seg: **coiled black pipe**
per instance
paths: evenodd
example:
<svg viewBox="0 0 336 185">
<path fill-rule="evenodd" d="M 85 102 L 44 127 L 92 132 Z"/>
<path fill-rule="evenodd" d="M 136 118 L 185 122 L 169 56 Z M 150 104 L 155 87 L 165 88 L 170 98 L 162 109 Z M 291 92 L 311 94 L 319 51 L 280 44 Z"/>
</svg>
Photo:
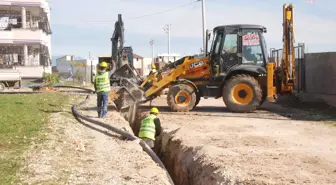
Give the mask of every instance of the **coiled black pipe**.
<svg viewBox="0 0 336 185">
<path fill-rule="evenodd" d="M 155 162 L 159 164 L 159 166 L 165 170 L 170 183 L 174 185 L 174 183 L 169 174 L 167 170 L 159 158 L 155 153 L 144 141 L 129 133 L 117 128 L 97 120 L 93 119 L 78 112 L 79 107 L 87 102 L 90 96 L 91 93 L 92 95 L 94 91 L 90 89 L 72 86 L 55 86 L 53 87 L 66 88 L 70 88 L 81 89 L 89 92 L 90 94 L 87 95 L 84 101 L 81 102 L 72 106 L 72 112 L 75 117 L 80 118 L 89 122 L 97 125 L 107 129 L 116 133 L 132 141 L 136 141 L 143 149 Z"/>
</svg>

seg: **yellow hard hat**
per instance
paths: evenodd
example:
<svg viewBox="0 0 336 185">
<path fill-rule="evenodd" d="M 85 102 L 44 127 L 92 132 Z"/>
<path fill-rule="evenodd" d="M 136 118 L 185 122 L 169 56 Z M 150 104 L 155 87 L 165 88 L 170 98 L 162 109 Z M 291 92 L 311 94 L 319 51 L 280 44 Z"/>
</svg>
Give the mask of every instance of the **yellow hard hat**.
<svg viewBox="0 0 336 185">
<path fill-rule="evenodd" d="M 156 69 L 156 65 L 154 64 L 152 64 L 151 68 L 154 69 Z"/>
<path fill-rule="evenodd" d="M 107 64 L 104 60 L 100 65 L 101 67 L 106 68 L 109 66 Z"/>
<path fill-rule="evenodd" d="M 150 113 L 152 113 L 159 114 L 159 110 L 155 107 L 153 107 L 152 109 L 151 107 Z"/>
</svg>

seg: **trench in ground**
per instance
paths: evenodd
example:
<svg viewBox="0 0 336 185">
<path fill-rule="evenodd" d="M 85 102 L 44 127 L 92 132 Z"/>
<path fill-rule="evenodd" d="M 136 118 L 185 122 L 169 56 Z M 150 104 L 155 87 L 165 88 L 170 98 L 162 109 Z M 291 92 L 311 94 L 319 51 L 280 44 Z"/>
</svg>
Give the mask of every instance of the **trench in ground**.
<svg viewBox="0 0 336 185">
<path fill-rule="evenodd" d="M 216 174 L 215 172 L 217 168 L 213 166 L 204 164 L 204 157 L 200 156 L 195 156 L 197 152 L 201 148 L 185 147 L 181 141 L 173 137 L 176 131 L 169 132 L 164 130 L 160 137 L 156 141 L 154 151 L 162 161 L 171 177 L 173 180 L 175 185 L 201 185 L 208 184 L 206 185 L 217 184 L 227 184 L 232 183 L 232 179 L 223 178 L 220 174 Z M 141 112 L 138 105 L 135 105 L 126 110 L 121 112 L 122 116 L 128 121 L 136 137 L 138 134 L 142 119 L 146 116 L 146 112 Z"/>
</svg>

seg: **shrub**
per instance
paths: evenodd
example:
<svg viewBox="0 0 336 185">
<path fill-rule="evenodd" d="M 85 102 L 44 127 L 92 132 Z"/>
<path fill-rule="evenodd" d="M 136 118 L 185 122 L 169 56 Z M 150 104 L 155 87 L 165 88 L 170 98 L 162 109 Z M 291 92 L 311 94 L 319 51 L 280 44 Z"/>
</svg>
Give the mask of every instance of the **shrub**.
<svg viewBox="0 0 336 185">
<path fill-rule="evenodd" d="M 44 73 L 43 75 L 43 79 L 45 83 L 50 84 L 55 84 L 60 82 L 60 79 L 58 75 L 48 73 Z"/>
</svg>

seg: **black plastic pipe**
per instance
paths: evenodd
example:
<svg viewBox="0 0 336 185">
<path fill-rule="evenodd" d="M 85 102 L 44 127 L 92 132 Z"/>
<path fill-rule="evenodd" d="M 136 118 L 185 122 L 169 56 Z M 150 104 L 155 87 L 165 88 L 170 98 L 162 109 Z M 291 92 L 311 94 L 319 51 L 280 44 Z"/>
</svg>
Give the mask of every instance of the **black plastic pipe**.
<svg viewBox="0 0 336 185">
<path fill-rule="evenodd" d="M 80 89 L 88 92 L 89 93 L 86 97 L 85 100 L 78 104 L 75 104 L 72 108 L 72 112 L 73 114 L 77 119 L 80 118 L 89 122 L 97 125 L 107 129 L 116 133 L 132 141 L 136 141 L 142 148 L 152 159 L 154 161 L 159 164 L 159 166 L 165 170 L 170 183 L 174 185 L 174 183 L 169 174 L 167 170 L 159 158 L 155 153 L 144 141 L 129 133 L 100 121 L 93 119 L 78 112 L 78 108 L 82 105 L 86 103 L 90 96 L 90 95 L 94 93 L 95 92 L 91 89 L 73 86 L 55 85 L 50 84 L 46 84 L 44 85 L 40 85 L 40 87 L 45 87 L 50 86 L 59 88 L 63 88 Z"/>
<path fill-rule="evenodd" d="M 170 183 L 174 185 L 174 183 L 164 165 L 159 158 L 155 153 L 144 141 L 129 133 L 117 128 L 103 122 L 93 119 L 78 112 L 78 108 L 82 105 L 86 103 L 90 96 L 91 93 L 92 95 L 94 91 L 90 89 L 78 87 L 70 86 L 55 86 L 53 87 L 66 88 L 72 88 L 85 90 L 89 92 L 90 92 L 85 99 L 85 100 L 80 103 L 73 106 L 72 107 L 72 113 L 77 117 L 107 129 L 116 133 L 132 141 L 136 141 L 142 148 L 152 159 L 154 161 L 159 164 L 159 166 L 165 170 Z"/>
</svg>

